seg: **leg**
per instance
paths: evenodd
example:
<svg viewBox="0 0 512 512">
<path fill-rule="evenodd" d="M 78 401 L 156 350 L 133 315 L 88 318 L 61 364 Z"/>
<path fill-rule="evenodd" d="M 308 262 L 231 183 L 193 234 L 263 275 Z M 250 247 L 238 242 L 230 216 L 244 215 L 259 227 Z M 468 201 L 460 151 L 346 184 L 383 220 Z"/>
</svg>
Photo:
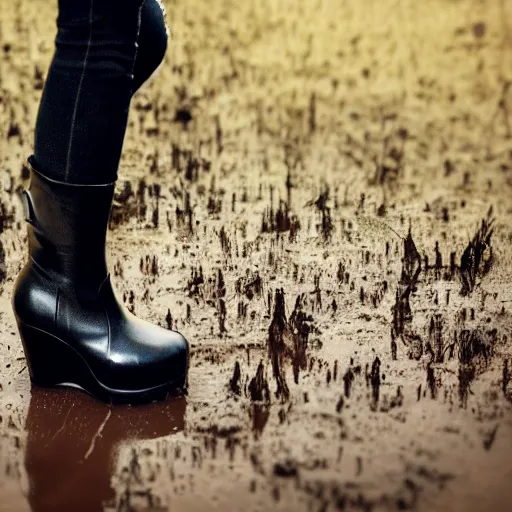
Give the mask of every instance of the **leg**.
<svg viewBox="0 0 512 512">
<path fill-rule="evenodd" d="M 148 78 L 163 56 L 164 47 L 160 45 L 160 58 L 150 53 L 155 40 L 150 15 L 148 28 L 142 27 L 142 16 L 156 11 L 143 11 L 144 0 L 60 0 L 56 50 L 44 91 L 37 122 L 35 155 L 27 159 L 30 175 L 29 189 L 23 191 L 27 219 L 29 257 L 13 288 L 11 300 L 23 345 L 31 380 L 34 385 L 78 387 L 107 402 L 121 401 L 130 403 L 162 399 L 186 384 L 190 346 L 182 335 L 137 318 L 119 301 L 112 287 L 107 266 L 105 246 L 118 166 L 132 93 Z M 147 43 L 141 51 L 141 58 L 151 55 L 151 59 L 136 62 L 137 40 Z"/>
<path fill-rule="evenodd" d="M 157 19 L 154 0 L 147 0 L 148 5 L 142 0 L 59 0 L 58 30 L 55 51 L 43 92 L 35 129 L 34 162 L 40 172 L 53 179 L 76 184 L 101 184 L 115 181 L 124 139 L 130 102 L 132 94 L 151 74 L 149 61 L 137 61 L 139 35 L 143 35 L 144 49 L 140 50 L 143 57 L 152 51 L 146 47 L 154 42 L 154 32 L 159 33 L 161 29 L 154 31 L 152 24 Z M 151 66 L 158 65 L 155 59 L 151 59 Z M 159 53 L 164 57 L 160 45 Z M 137 81 L 134 75 L 137 70 Z"/>
</svg>

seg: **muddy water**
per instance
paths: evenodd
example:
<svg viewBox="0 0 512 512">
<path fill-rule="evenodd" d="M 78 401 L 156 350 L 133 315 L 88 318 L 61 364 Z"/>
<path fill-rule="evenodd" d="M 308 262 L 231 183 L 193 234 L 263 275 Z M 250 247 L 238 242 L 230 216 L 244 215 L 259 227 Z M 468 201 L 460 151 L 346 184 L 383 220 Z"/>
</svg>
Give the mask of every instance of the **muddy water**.
<svg viewBox="0 0 512 512">
<path fill-rule="evenodd" d="M 151 439 L 170 435 L 183 430 L 186 405 L 185 399 L 170 400 L 164 405 L 135 408 L 120 407 L 112 409 L 82 394 L 68 391 L 54 392 L 35 390 L 31 395 L 25 426 L 27 433 L 26 449 L 24 462 L 30 483 L 28 500 L 33 510 L 103 510 L 103 504 L 116 499 L 110 480 L 118 449 L 122 443 Z M 136 473 L 137 467 L 132 465 L 130 469 Z"/>
<path fill-rule="evenodd" d="M 188 395 L 145 407 L 109 408 L 74 390 L 32 390 L 9 303 L 13 281 L 25 258 L 26 237 L 18 188 L 24 184 L 23 159 L 30 154 L 37 105 L 53 45 L 55 6 L 46 0 L 16 0 L 0 12 L 0 280 L 0 510 L 127 510 L 504 511 L 511 510 L 512 447 L 511 254 L 512 139 L 510 129 L 512 49 L 509 26 L 512 2 L 440 1 L 269 1 L 235 4 L 227 0 L 166 3 L 173 38 L 164 64 L 133 100 L 109 235 L 109 262 L 116 290 L 131 312 L 163 326 L 181 330 L 193 343 Z"/>
</svg>

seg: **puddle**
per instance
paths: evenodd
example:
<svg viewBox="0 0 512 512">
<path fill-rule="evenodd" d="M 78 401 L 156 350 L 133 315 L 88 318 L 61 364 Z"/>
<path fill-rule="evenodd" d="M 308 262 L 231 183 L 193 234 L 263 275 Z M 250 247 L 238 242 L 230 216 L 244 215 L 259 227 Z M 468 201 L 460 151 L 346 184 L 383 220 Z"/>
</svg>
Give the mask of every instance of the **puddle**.
<svg viewBox="0 0 512 512">
<path fill-rule="evenodd" d="M 62 511 L 67 510 L 95 512 L 103 511 L 105 506 L 117 498 L 111 486 L 111 479 L 116 465 L 119 446 L 171 435 L 185 428 L 186 398 L 175 398 L 163 403 L 137 407 L 121 406 L 112 408 L 97 401 L 83 393 L 72 390 L 49 390 L 33 389 L 26 421 L 27 440 L 24 463 L 29 482 L 28 500 L 33 511 Z"/>
</svg>

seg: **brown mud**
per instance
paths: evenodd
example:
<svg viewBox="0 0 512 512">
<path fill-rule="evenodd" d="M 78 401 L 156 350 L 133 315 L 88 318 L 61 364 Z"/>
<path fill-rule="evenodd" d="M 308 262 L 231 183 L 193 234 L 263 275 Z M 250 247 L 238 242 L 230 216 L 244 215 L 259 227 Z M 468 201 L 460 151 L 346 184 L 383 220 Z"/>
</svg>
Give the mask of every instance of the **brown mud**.
<svg viewBox="0 0 512 512">
<path fill-rule="evenodd" d="M 512 2 L 465 0 L 367 0 L 167 1 L 172 38 L 163 66 L 133 99 L 109 233 L 109 259 L 113 283 L 128 308 L 140 317 L 183 332 L 193 344 L 188 395 L 150 406 L 109 408 L 74 390 L 32 390 L 10 306 L 12 283 L 26 257 L 26 235 L 20 193 L 28 173 L 22 162 L 30 154 L 37 106 L 53 49 L 55 1 L 17 0 L 2 5 L 0 24 L 0 511 L 302 510 L 307 511 L 512 511 L 512 290 L 512 134 L 511 130 Z"/>
</svg>

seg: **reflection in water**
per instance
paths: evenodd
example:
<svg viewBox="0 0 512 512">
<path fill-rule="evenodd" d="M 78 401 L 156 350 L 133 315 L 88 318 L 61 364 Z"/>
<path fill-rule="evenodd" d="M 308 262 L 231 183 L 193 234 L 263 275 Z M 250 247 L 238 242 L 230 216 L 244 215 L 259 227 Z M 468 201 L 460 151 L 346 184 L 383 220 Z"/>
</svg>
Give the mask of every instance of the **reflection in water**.
<svg viewBox="0 0 512 512">
<path fill-rule="evenodd" d="M 64 389 L 50 390 L 33 388 L 26 425 L 28 435 L 25 464 L 29 479 L 29 502 L 33 511 L 76 512 L 84 511 L 91 512 L 102 511 L 104 503 L 116 498 L 110 483 L 119 444 L 125 441 L 147 440 L 168 435 L 184 429 L 185 397 L 174 398 L 162 403 L 134 407 L 124 406 L 110 407 L 93 399 L 84 393 Z"/>
</svg>

